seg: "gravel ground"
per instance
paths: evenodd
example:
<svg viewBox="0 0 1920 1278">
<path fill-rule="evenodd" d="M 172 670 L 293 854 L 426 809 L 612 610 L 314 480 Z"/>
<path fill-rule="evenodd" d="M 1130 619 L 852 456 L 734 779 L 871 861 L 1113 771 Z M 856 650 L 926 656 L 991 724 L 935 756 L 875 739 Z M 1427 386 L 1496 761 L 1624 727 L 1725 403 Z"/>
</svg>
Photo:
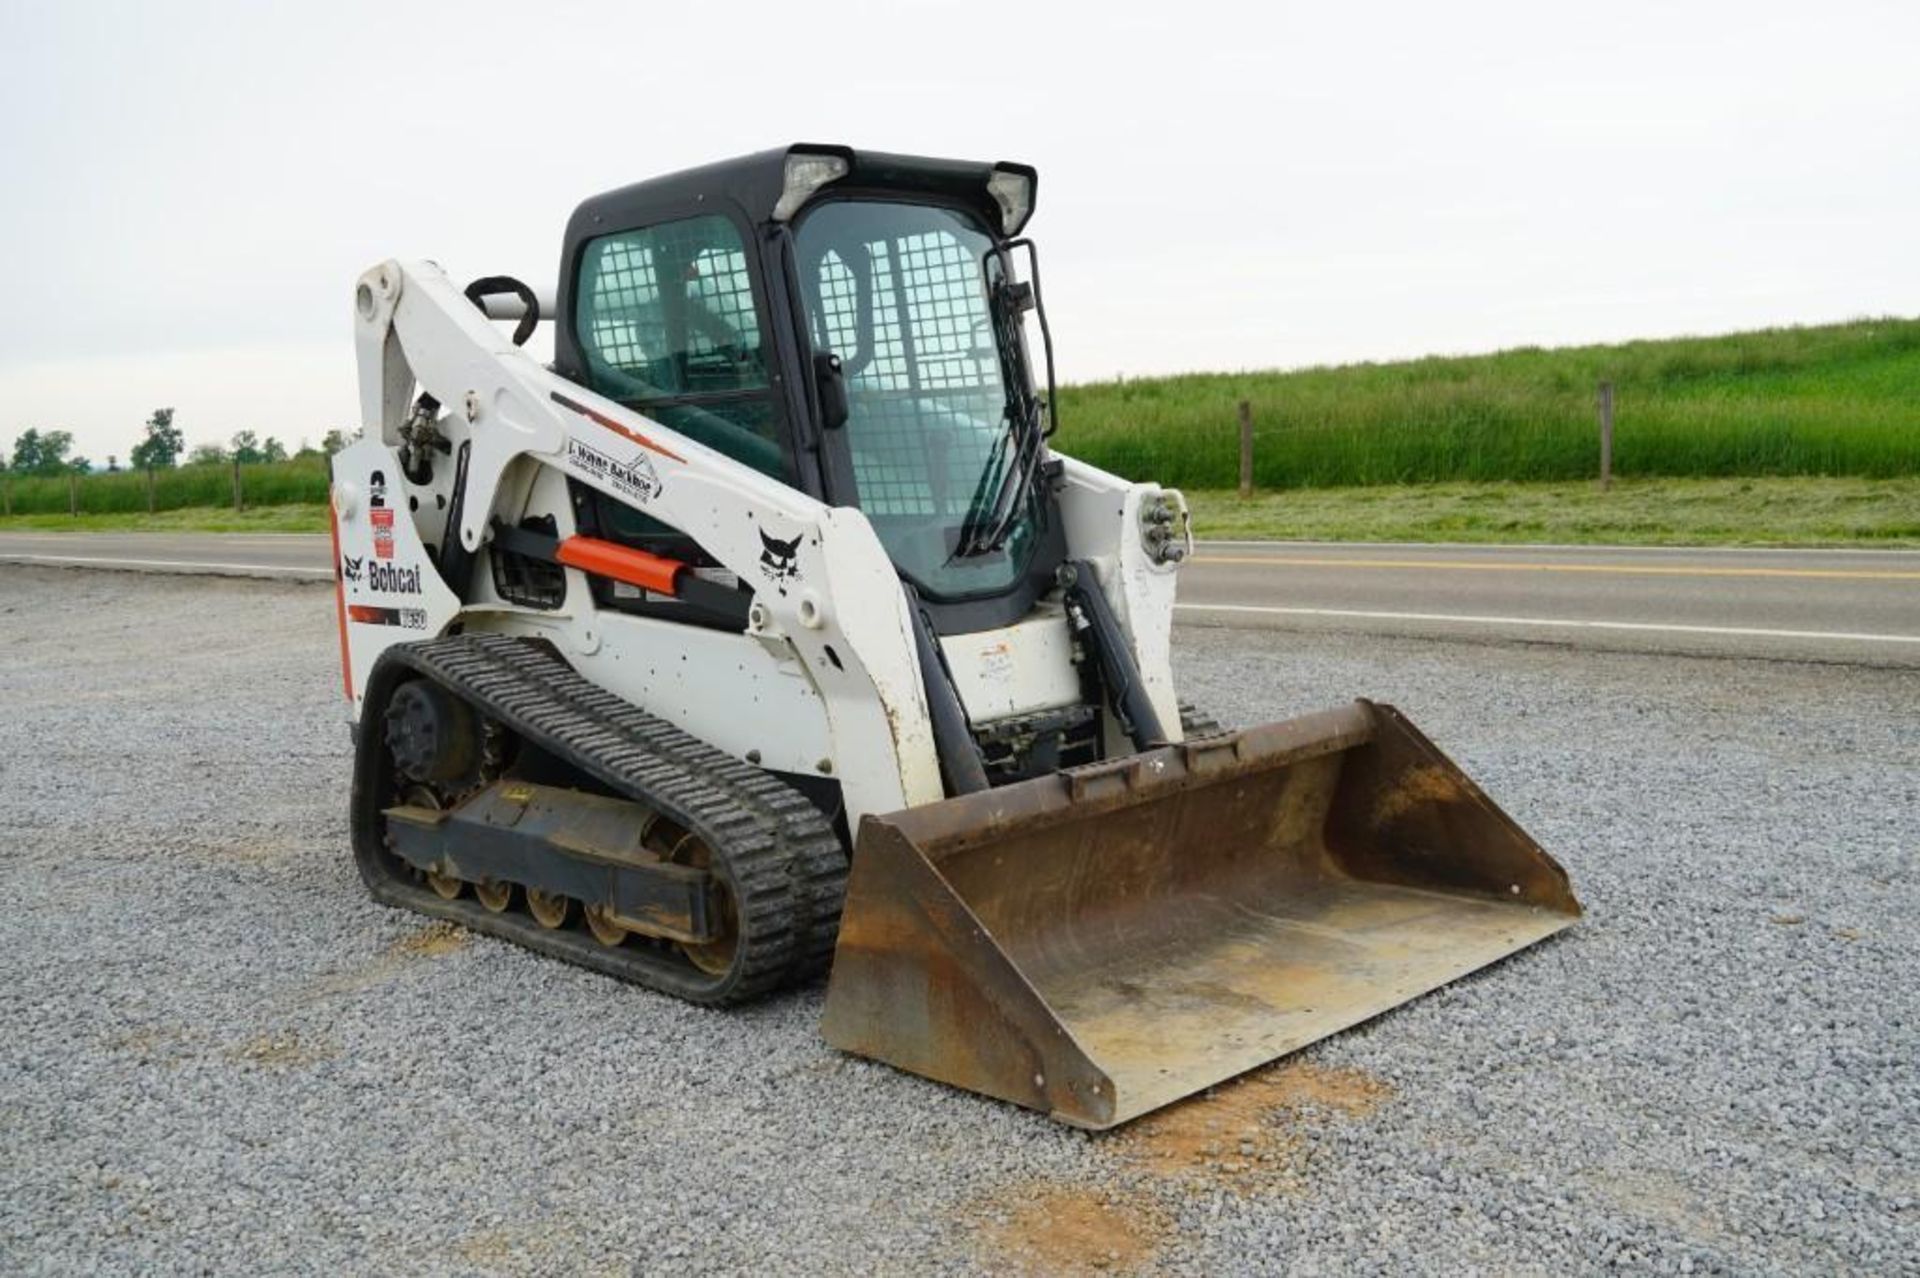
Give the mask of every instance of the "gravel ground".
<svg viewBox="0 0 1920 1278">
<path fill-rule="evenodd" d="M 1132 1132 L 1097 1138 L 830 1051 L 817 1039 L 818 989 L 733 1014 L 701 1011 L 371 904 L 350 868 L 344 814 L 348 766 L 329 593 L 314 588 L 0 567 L 0 1119 L 0 1270 L 31 1273 L 944 1271 L 1569 1272 L 1616 1266 L 1662 1272 L 1920 1272 L 1920 899 L 1920 674 L 1848 668 L 1207 629 L 1180 634 L 1185 691 L 1238 722 L 1277 717 L 1363 693 L 1399 703 L 1569 866 L 1590 917 L 1570 933 Z"/>
</svg>

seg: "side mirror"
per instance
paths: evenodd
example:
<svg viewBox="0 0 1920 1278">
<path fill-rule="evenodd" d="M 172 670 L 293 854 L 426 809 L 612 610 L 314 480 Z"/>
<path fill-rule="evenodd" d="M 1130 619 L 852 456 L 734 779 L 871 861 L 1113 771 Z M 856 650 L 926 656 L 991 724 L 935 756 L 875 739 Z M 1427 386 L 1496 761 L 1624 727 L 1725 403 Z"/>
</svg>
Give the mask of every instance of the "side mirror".
<svg viewBox="0 0 1920 1278">
<path fill-rule="evenodd" d="M 813 356 L 813 368 L 817 394 L 821 412 L 821 424 L 824 429 L 832 430 L 842 427 L 848 419 L 850 410 L 846 380 L 842 370 L 842 362 L 839 356 L 830 352 L 819 352 Z"/>
</svg>

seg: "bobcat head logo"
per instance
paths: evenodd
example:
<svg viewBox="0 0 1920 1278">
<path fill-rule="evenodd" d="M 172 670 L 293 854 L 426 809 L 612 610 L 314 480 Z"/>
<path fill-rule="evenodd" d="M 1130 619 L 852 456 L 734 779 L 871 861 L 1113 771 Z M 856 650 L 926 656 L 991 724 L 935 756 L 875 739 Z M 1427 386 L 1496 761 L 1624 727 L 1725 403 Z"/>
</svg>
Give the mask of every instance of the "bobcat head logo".
<svg viewBox="0 0 1920 1278">
<path fill-rule="evenodd" d="M 342 576 L 348 583 L 357 584 L 361 581 L 364 557 L 358 558 L 342 556 Z"/>
<path fill-rule="evenodd" d="M 759 562 L 764 576 L 777 586 L 797 576 L 797 552 L 804 533 L 786 541 L 771 537 L 762 529 L 760 533 L 763 549 Z"/>
</svg>

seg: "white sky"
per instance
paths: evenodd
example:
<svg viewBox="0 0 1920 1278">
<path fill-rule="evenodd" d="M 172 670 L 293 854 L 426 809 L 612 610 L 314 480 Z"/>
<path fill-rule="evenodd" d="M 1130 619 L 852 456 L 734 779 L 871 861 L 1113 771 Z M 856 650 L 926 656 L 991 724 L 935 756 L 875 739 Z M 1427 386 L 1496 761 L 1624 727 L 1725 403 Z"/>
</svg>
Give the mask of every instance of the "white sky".
<svg viewBox="0 0 1920 1278">
<path fill-rule="evenodd" d="M 292 443 L 356 424 L 349 296 L 359 271 L 386 256 L 432 256 L 458 278 L 505 272 L 552 285 L 566 214 L 587 194 L 689 165 L 798 140 L 1037 164 L 1042 176 L 1036 220 L 1055 339 L 1067 378 L 1283 366 L 1920 312 L 1920 3 L 1332 3 L 1023 4 L 465 3 L 0 3 L 0 446 L 29 426 L 71 429 L 84 455 L 127 454 L 150 408 L 174 404 L 190 444 L 252 428 Z"/>
</svg>

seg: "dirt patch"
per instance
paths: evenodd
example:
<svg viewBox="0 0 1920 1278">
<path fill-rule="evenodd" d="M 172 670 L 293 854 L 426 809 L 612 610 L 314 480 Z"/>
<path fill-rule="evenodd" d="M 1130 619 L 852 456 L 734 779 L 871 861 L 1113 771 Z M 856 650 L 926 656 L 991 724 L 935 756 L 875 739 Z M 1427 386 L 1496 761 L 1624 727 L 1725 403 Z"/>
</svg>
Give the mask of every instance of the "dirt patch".
<svg viewBox="0 0 1920 1278">
<path fill-rule="evenodd" d="M 286 859 L 285 849 L 274 847 L 260 841 L 240 840 L 209 844 L 203 850 L 206 856 L 215 860 L 255 866 Z"/>
<path fill-rule="evenodd" d="M 388 947 L 387 954 L 394 957 L 437 957 L 461 951 L 470 943 L 471 933 L 448 922 L 435 922 L 398 940 Z"/>
<path fill-rule="evenodd" d="M 1394 1095 L 1391 1085 L 1366 1071 L 1355 1068 L 1323 1066 L 1310 1061 L 1285 1061 L 1239 1080 L 1242 1085 L 1265 1090 L 1278 1107 L 1295 1110 L 1307 1107 L 1319 1107 L 1354 1117 L 1367 1117 Z"/>
<path fill-rule="evenodd" d="M 492 1229 L 469 1237 L 460 1243 L 456 1249 L 459 1256 L 470 1263 L 489 1268 L 499 1267 L 502 1263 L 524 1253 L 524 1245 L 517 1240 L 511 1231 L 504 1229 Z"/>
<path fill-rule="evenodd" d="M 1653 1169 L 1613 1169 L 1603 1177 L 1582 1177 L 1601 1198 L 1611 1201 L 1628 1214 L 1650 1222 L 1662 1230 L 1687 1238 L 1720 1244 L 1728 1241 L 1725 1227 L 1706 1207 L 1693 1183 L 1675 1173 Z"/>
<path fill-rule="evenodd" d="M 226 1052 L 229 1059 L 270 1069 L 288 1069 L 306 1067 L 338 1055 L 338 1048 L 330 1042 L 304 1037 L 293 1031 L 261 1035 Z"/>
<path fill-rule="evenodd" d="M 591 1249 L 579 1232 L 561 1223 L 547 1221 L 525 1230 L 495 1228 L 470 1236 L 455 1247 L 455 1252 L 468 1268 L 487 1274 L 514 1275 L 538 1275 L 562 1272 L 596 1278 L 615 1278 L 632 1270 L 631 1264 L 619 1258 L 587 1259 L 582 1253 Z"/>
<path fill-rule="evenodd" d="M 986 1264 L 993 1270 L 1038 1275 L 1126 1274 L 1150 1271 L 1172 1226 L 1163 1209 L 1138 1196 L 1076 1188 L 1026 1186 L 1006 1193 L 968 1213 L 970 1219 L 988 1218 L 979 1236 Z"/>
<path fill-rule="evenodd" d="M 129 1054 L 141 1060 L 173 1068 L 197 1054 L 186 1032 L 176 1027 L 160 1025 L 132 1030 L 106 1039 L 105 1046 L 112 1051 Z"/>
<path fill-rule="evenodd" d="M 393 978 L 413 960 L 445 956 L 461 951 L 470 944 L 472 934 L 450 923 L 435 921 L 403 936 L 388 946 L 383 953 L 361 967 L 323 977 L 313 982 L 298 999 L 303 1002 L 367 989 Z"/>
<path fill-rule="evenodd" d="M 1137 1120 L 1112 1139 L 1121 1154 L 1161 1175 L 1185 1179 L 1202 1179 L 1239 1191 L 1255 1188 L 1290 1188 L 1306 1174 L 1296 1126 L 1332 1113 L 1352 1119 L 1369 1115 L 1394 1094 L 1389 1084 L 1361 1070 L 1323 1066 L 1309 1061 L 1289 1060 L 1246 1075 Z"/>
</svg>

